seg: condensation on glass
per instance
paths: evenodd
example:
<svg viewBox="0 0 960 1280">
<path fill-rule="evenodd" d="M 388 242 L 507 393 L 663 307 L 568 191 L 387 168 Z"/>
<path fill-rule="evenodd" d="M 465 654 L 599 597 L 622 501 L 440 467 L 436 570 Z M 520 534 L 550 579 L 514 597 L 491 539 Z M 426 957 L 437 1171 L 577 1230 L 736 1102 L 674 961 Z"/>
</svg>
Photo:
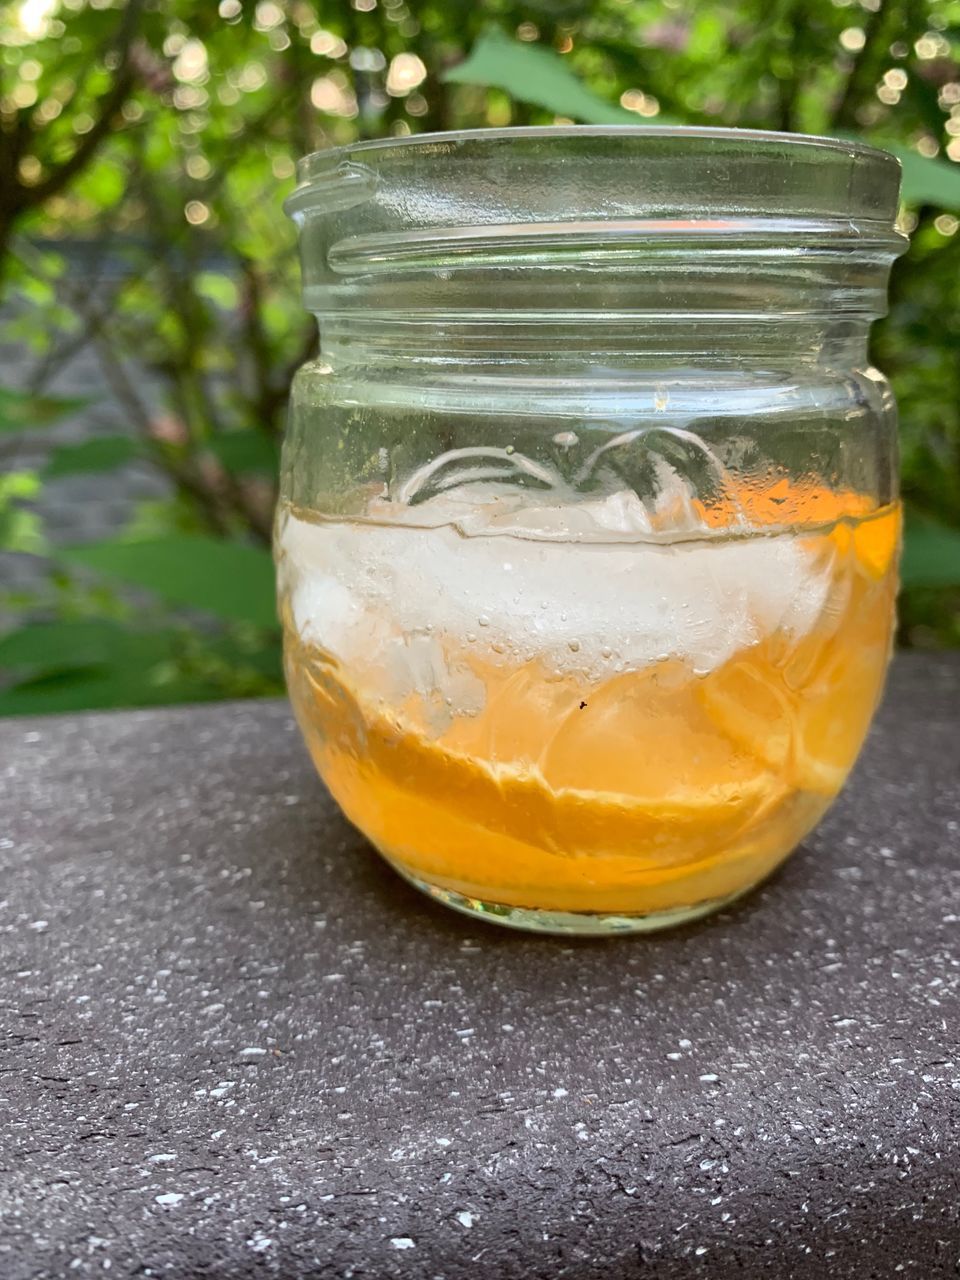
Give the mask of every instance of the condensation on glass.
<svg viewBox="0 0 960 1280">
<path fill-rule="evenodd" d="M 881 691 L 891 643 L 899 534 L 895 408 L 887 382 L 867 359 L 868 326 L 884 309 L 888 269 L 905 242 L 894 230 L 900 171 L 890 156 L 851 142 L 723 130 L 557 128 L 474 132 L 359 144 L 305 158 L 287 208 L 300 230 L 305 305 L 319 318 L 322 355 L 295 375 L 275 546 L 290 696 L 317 768 L 346 815 L 403 875 L 440 901 L 518 927 L 588 933 L 645 930 L 690 919 L 733 899 L 767 876 L 812 828 L 840 790 L 858 753 Z"/>
</svg>

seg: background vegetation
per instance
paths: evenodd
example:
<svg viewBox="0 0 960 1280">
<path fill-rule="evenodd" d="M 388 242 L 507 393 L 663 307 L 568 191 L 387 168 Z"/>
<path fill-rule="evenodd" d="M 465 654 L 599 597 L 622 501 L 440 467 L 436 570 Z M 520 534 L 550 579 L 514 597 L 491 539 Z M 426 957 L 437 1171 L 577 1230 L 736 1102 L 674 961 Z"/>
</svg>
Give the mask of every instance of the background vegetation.
<svg viewBox="0 0 960 1280">
<path fill-rule="evenodd" d="M 0 713 L 151 703 L 275 692 L 281 687 L 268 546 L 278 447 L 291 371 L 314 350 L 314 327 L 299 306 L 292 231 L 280 210 L 297 154 L 358 138 L 473 126 L 585 121 L 682 122 L 854 134 L 896 149 L 905 167 L 904 224 L 913 245 L 894 273 L 891 314 L 875 334 L 876 360 L 892 378 L 901 405 L 905 493 L 910 505 L 901 641 L 917 646 L 960 642 L 960 0 L 423 0 L 204 0 L 23 0 L 0 9 L 0 269 L 7 384 L 0 388 L 0 440 L 9 466 L 0 480 L 0 558 L 8 585 L 0 596 Z M 166 485 L 108 540 L 65 546 L 52 539 L 41 515 L 70 476 L 99 473 L 121 489 L 129 468 L 148 466 Z M 49 394 L 51 383 L 79 354 L 95 351 L 109 395 L 124 407 L 123 427 L 64 442 L 76 414 L 96 421 L 97 405 Z M 16 463 L 42 440 L 44 462 L 29 468 Z"/>
</svg>

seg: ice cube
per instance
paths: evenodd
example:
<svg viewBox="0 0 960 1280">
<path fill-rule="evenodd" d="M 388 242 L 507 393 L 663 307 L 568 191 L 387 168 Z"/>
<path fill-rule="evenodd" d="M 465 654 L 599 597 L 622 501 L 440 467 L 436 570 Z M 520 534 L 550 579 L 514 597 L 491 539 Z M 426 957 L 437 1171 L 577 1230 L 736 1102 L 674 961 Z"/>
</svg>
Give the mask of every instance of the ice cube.
<svg viewBox="0 0 960 1280">
<path fill-rule="evenodd" d="M 315 637 L 344 661 L 389 670 L 392 688 L 441 689 L 451 677 L 448 646 L 483 653 L 488 661 L 512 665 L 540 657 L 555 671 L 578 671 L 591 678 L 608 673 L 606 654 L 613 650 L 629 669 L 673 656 L 706 673 L 782 625 L 801 635 L 815 623 L 826 598 L 830 579 L 806 540 L 788 535 L 659 541 L 650 533 L 651 517 L 635 493 L 626 491 L 559 504 L 538 493 L 514 490 L 476 502 L 466 485 L 410 508 L 378 504 L 378 522 L 307 522 L 290 517 L 281 534 L 295 625 L 306 642 Z M 693 509 L 679 508 L 687 522 Z M 428 637 L 410 645 L 411 635 Z"/>
</svg>

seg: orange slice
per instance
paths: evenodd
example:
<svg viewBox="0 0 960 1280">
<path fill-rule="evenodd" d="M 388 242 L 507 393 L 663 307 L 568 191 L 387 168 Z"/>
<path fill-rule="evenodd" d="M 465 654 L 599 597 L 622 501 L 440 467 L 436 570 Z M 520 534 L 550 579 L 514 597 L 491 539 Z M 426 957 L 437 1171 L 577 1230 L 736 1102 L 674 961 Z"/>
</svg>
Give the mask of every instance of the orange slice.
<svg viewBox="0 0 960 1280">
<path fill-rule="evenodd" d="M 697 687 L 698 696 L 711 719 L 721 732 L 745 752 L 759 760 L 770 770 L 782 774 L 790 755 L 795 729 L 793 708 L 776 669 L 764 653 L 765 646 L 759 646 L 757 651 L 732 659 L 702 680 Z"/>
</svg>

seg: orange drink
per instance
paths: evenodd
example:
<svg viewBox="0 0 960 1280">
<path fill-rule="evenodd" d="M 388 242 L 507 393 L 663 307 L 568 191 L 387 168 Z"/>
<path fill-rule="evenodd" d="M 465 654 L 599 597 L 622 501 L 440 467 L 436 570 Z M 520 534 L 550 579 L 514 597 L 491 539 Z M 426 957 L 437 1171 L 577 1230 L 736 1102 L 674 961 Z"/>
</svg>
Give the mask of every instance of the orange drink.
<svg viewBox="0 0 960 1280">
<path fill-rule="evenodd" d="M 632 492 L 578 497 L 557 508 L 534 495 L 466 485 L 412 507 L 375 499 L 363 519 L 327 520 L 287 507 L 278 518 L 278 544 L 288 683 L 295 710 L 318 770 L 346 815 L 405 876 L 450 904 L 524 926 L 585 931 L 653 927 L 694 917 L 756 885 L 798 844 L 838 794 L 859 751 L 882 688 L 894 615 L 899 509 L 873 509 L 857 495 L 781 486 L 737 492 L 735 500 L 648 513 Z"/>
</svg>

